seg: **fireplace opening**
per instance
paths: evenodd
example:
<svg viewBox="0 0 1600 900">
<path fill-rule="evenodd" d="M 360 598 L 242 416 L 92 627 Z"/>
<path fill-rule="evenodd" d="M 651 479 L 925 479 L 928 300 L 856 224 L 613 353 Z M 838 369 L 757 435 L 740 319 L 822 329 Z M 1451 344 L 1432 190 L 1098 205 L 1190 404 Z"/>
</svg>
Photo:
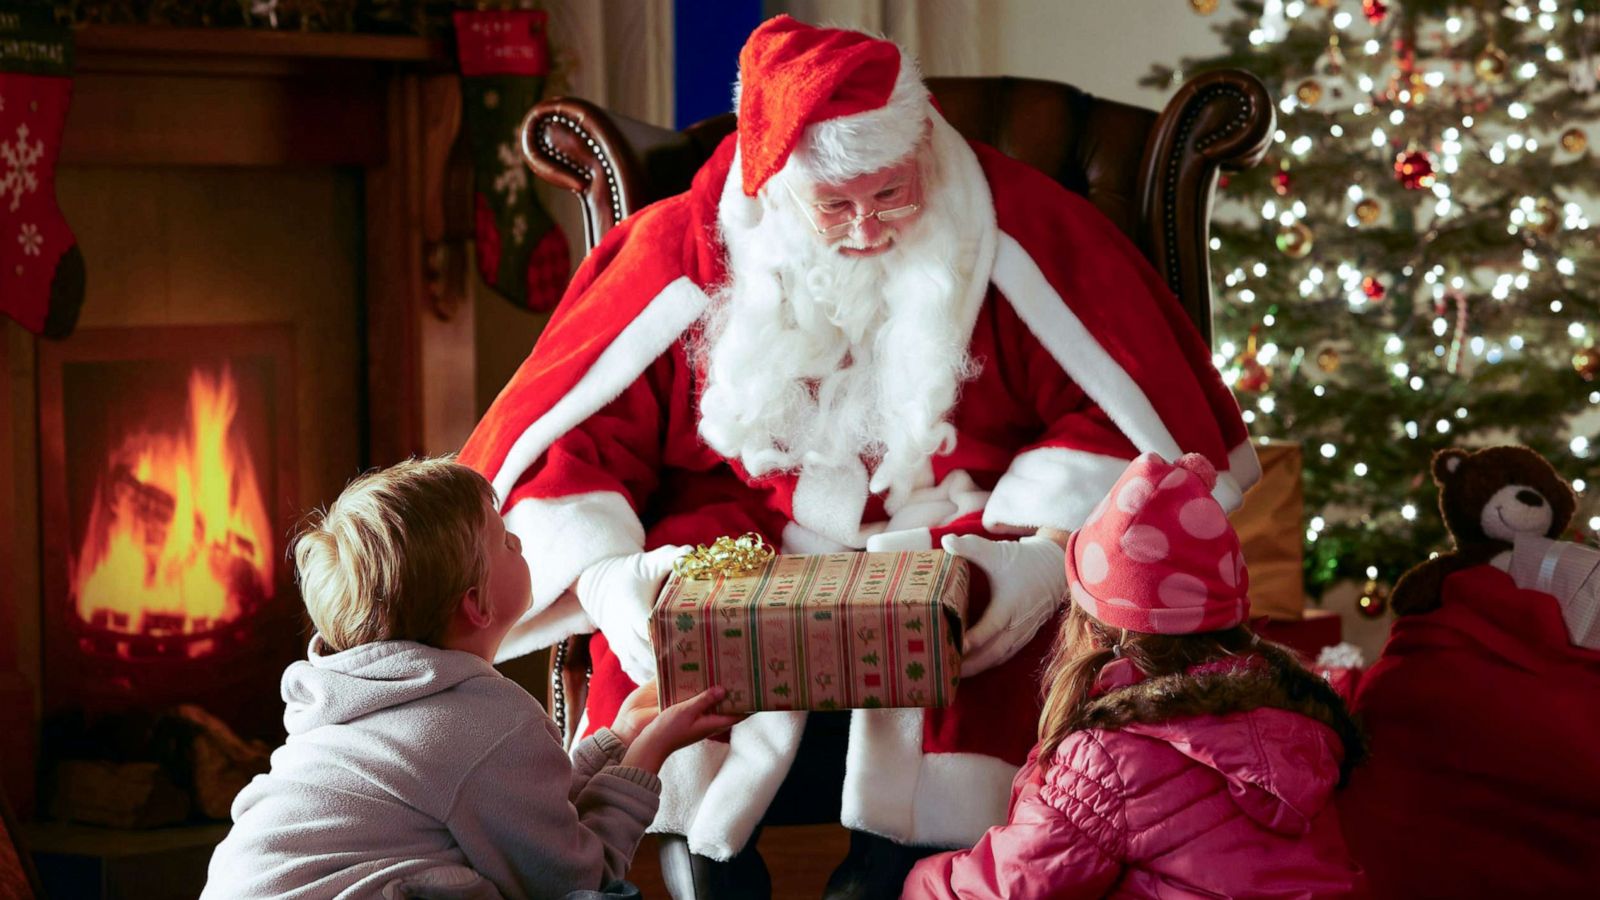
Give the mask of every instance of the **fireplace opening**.
<svg viewBox="0 0 1600 900">
<path fill-rule="evenodd" d="M 284 667 L 300 653 L 306 630 L 283 550 L 295 513 L 295 437 L 292 332 L 282 325 L 97 329 L 81 331 L 69 342 L 42 346 L 40 358 L 40 445 L 44 567 L 43 759 L 46 806 L 58 817 L 105 824 L 165 824 L 226 810 L 216 791 L 199 791 L 195 771 L 173 769 L 178 757 L 192 763 L 219 746 L 251 748 L 233 760 L 252 769 L 265 763 L 261 742 L 275 743 L 282 735 L 276 685 Z M 101 784 L 147 784 L 108 808 Z M 186 738 L 175 757 L 171 735 L 210 734 L 206 746 Z M 233 766 L 230 783 L 249 773 Z"/>
<path fill-rule="evenodd" d="M 181 425 L 162 429 L 148 419 L 112 439 L 89 499 L 84 532 L 70 565 L 70 590 L 84 649 L 129 659 L 145 656 L 201 657 L 230 641 L 231 627 L 256 615 L 275 595 L 275 553 L 278 542 L 269 518 L 255 455 L 245 435 L 262 430 L 259 423 L 242 422 L 239 382 L 228 363 L 215 367 L 197 364 L 190 368 Z M 88 476 L 89 472 L 69 472 L 68 478 Z"/>
</svg>

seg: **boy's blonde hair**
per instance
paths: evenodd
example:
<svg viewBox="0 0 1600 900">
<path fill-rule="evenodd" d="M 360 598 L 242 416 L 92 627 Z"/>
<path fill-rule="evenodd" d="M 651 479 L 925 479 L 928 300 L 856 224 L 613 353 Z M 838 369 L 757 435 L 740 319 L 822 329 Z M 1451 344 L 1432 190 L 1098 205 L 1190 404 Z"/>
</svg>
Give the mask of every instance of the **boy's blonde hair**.
<svg viewBox="0 0 1600 900">
<path fill-rule="evenodd" d="M 485 581 L 489 561 L 483 537 L 497 511 L 493 489 L 479 473 L 449 458 L 413 459 L 354 479 L 325 512 L 314 513 L 292 545 L 298 580 L 309 616 L 326 644 L 335 652 L 376 641 L 405 639 L 433 645 L 440 641 L 463 593 Z"/>
</svg>

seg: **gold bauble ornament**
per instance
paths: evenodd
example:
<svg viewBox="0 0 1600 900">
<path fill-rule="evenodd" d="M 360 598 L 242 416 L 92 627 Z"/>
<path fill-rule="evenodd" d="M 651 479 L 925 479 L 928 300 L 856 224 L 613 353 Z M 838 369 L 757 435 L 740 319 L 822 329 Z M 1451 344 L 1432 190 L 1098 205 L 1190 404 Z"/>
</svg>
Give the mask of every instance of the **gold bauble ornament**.
<svg viewBox="0 0 1600 900">
<path fill-rule="evenodd" d="M 1276 245 L 1281 252 L 1293 259 L 1305 258 L 1311 251 L 1314 244 L 1314 235 L 1311 229 L 1302 222 L 1294 222 L 1293 224 L 1282 227 L 1279 231 L 1276 238 Z"/>
<path fill-rule="evenodd" d="M 1536 203 L 1534 211 L 1528 218 L 1528 228 L 1539 236 L 1547 238 L 1551 236 L 1558 230 L 1561 220 L 1560 211 L 1553 200 L 1548 197 L 1541 197 Z"/>
<path fill-rule="evenodd" d="M 1387 611 L 1390 590 L 1388 586 L 1374 579 L 1368 579 L 1356 604 L 1358 613 L 1367 618 L 1379 618 Z"/>
<path fill-rule="evenodd" d="M 1585 152 L 1587 148 L 1587 135 L 1581 128 L 1569 128 L 1560 135 L 1560 144 L 1564 151 L 1577 154 Z"/>
<path fill-rule="evenodd" d="M 1218 0 L 1189 0 L 1190 6 L 1195 13 L 1202 15 L 1209 15 L 1215 12 L 1218 6 Z"/>
<path fill-rule="evenodd" d="M 1474 69 L 1479 78 L 1488 83 L 1499 83 L 1504 79 L 1509 70 L 1509 60 L 1505 52 L 1492 43 L 1475 59 Z"/>
<path fill-rule="evenodd" d="M 1318 352 L 1316 356 L 1316 364 L 1321 371 L 1330 374 L 1338 371 L 1342 363 L 1341 355 L 1337 349 L 1330 347 L 1326 347 Z"/>
<path fill-rule="evenodd" d="M 1239 372 L 1234 384 L 1235 391 L 1257 393 L 1270 389 L 1272 378 L 1271 372 L 1259 361 L 1258 352 L 1259 325 L 1252 325 L 1246 339 L 1246 346 L 1238 356 Z"/>
<path fill-rule="evenodd" d="M 1430 89 L 1422 72 L 1412 71 L 1407 78 L 1407 86 L 1410 93 L 1410 103 L 1415 104 L 1421 104 L 1426 97 Z"/>
<path fill-rule="evenodd" d="M 1572 364 L 1575 371 L 1585 381 L 1593 381 L 1600 376 L 1600 350 L 1592 345 L 1579 349 L 1572 357 Z"/>
<path fill-rule="evenodd" d="M 1296 89 L 1296 97 L 1304 106 L 1314 106 L 1323 96 L 1323 88 L 1320 82 L 1314 79 L 1306 79 L 1299 84 Z"/>
<path fill-rule="evenodd" d="M 1355 215 L 1362 224 L 1371 224 L 1377 220 L 1381 214 L 1382 210 L 1381 204 L 1376 200 L 1371 198 L 1364 198 L 1355 205 Z"/>
</svg>

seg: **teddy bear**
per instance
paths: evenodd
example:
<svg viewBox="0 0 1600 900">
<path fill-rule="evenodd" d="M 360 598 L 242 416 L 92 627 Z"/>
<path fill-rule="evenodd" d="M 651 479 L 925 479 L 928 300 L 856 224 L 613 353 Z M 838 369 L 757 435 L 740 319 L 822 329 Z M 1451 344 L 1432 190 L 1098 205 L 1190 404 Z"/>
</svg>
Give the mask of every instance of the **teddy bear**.
<svg viewBox="0 0 1600 900">
<path fill-rule="evenodd" d="M 1397 615 L 1415 615 L 1438 608 L 1444 578 L 1457 571 L 1489 562 L 1506 568 L 1517 535 L 1557 537 L 1567 529 L 1577 505 L 1573 490 L 1546 459 L 1525 446 L 1494 446 L 1473 452 L 1453 447 L 1437 452 L 1432 459 L 1432 476 L 1439 489 L 1439 508 L 1456 547 L 1404 572 L 1391 594 L 1391 607 Z"/>
</svg>

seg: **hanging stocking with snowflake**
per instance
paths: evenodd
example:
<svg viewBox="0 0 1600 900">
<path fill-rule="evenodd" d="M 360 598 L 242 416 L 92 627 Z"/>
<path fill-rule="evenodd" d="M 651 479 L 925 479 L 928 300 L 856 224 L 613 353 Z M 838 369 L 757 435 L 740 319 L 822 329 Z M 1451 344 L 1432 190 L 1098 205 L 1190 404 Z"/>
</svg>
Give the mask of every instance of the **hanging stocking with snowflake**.
<svg viewBox="0 0 1600 900">
<path fill-rule="evenodd" d="M 474 170 L 476 256 L 481 277 L 514 304 L 545 312 L 557 304 L 568 280 L 570 265 L 565 235 L 539 203 L 520 151 L 520 126 L 527 113 L 540 98 L 549 69 L 550 56 L 546 32 L 546 12 L 531 10 L 455 11 L 454 17 L 462 76 L 463 105 Z"/>
<path fill-rule="evenodd" d="M 0 12 L 0 310 L 33 332 L 57 339 L 68 335 L 75 325 L 84 294 L 84 262 L 75 240 L 55 202 L 55 166 L 71 92 L 72 43 L 69 29 L 58 26 L 48 5 Z"/>
</svg>

